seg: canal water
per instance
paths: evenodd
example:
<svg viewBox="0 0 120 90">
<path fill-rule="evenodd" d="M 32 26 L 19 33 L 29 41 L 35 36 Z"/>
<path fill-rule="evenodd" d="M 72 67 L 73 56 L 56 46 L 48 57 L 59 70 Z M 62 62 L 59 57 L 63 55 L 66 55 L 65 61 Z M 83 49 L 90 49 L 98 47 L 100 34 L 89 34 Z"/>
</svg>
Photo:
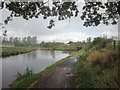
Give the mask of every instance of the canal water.
<svg viewBox="0 0 120 90">
<path fill-rule="evenodd" d="M 27 67 L 30 67 L 28 68 L 33 70 L 33 73 L 37 73 L 42 71 L 43 70 L 47 67 L 63 58 L 67 57 L 68 55 L 69 57 L 69 53 L 65 51 L 51 50 L 35 50 L 37 51 L 33 51 L 25 54 L 15 55 L 17 56 L 12 56 L 4 58 L 2 58 L 2 88 L 7 88 L 9 87 L 9 83 L 10 85 L 14 79 L 15 81 L 16 77 L 16 76 L 18 72 L 20 73 L 24 73 Z"/>
</svg>

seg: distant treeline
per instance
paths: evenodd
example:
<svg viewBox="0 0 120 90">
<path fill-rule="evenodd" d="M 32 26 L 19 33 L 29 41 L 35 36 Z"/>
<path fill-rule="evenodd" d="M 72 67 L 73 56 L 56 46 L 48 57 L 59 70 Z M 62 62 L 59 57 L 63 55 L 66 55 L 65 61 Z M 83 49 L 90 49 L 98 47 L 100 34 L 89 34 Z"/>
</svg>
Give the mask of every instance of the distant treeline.
<svg viewBox="0 0 120 90">
<path fill-rule="evenodd" d="M 33 37 L 29 36 L 27 37 L 20 38 L 18 37 L 14 37 L 6 38 L 8 37 L 3 37 L 2 44 L 4 45 L 8 45 L 21 46 L 36 46 L 37 44 L 37 37 Z"/>
<path fill-rule="evenodd" d="M 18 37 L 8 37 L 10 38 L 6 37 L 3 37 L 2 40 L 3 47 L 7 47 L 5 46 L 9 47 L 14 46 L 19 46 L 17 47 L 21 46 L 25 47 L 28 46 L 26 47 L 30 46 L 28 47 L 32 46 L 31 47 L 35 46 L 36 48 L 36 46 L 42 48 L 49 48 L 53 49 L 66 50 L 74 50 L 78 47 L 81 47 L 85 45 L 86 44 L 90 43 L 91 41 L 91 37 L 87 38 L 86 42 L 85 40 L 81 41 L 76 41 L 78 42 L 69 41 L 68 43 L 60 42 L 51 41 L 53 42 L 47 42 L 43 41 L 40 43 L 37 42 L 37 37 L 33 37 L 29 36 L 27 37 L 20 38 Z"/>
<path fill-rule="evenodd" d="M 39 43 L 39 47 L 44 48 L 48 48 L 57 49 L 66 50 L 64 49 L 70 50 L 74 50 L 78 47 L 82 47 L 83 46 L 91 41 L 91 38 L 87 39 L 86 43 L 84 39 L 84 41 L 76 41 L 78 42 L 69 41 L 68 43 L 58 42 L 52 41 L 54 42 L 47 42 L 41 41 L 43 42 Z"/>
</svg>

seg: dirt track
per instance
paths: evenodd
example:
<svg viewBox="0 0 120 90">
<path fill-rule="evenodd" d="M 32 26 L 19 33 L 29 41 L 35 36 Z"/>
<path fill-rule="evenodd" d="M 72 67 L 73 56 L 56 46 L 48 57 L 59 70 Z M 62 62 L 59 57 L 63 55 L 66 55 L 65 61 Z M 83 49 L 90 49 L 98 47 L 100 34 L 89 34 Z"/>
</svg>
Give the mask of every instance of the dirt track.
<svg viewBox="0 0 120 90">
<path fill-rule="evenodd" d="M 76 78 L 75 71 L 76 64 L 78 63 L 77 58 L 77 56 L 81 55 L 83 53 L 80 53 L 76 55 L 76 56 L 66 60 L 59 64 L 56 69 L 52 70 L 53 71 L 49 72 L 46 74 L 42 76 L 41 77 L 37 82 L 37 83 L 34 88 L 75 88 L 76 84 L 75 79 Z"/>
</svg>

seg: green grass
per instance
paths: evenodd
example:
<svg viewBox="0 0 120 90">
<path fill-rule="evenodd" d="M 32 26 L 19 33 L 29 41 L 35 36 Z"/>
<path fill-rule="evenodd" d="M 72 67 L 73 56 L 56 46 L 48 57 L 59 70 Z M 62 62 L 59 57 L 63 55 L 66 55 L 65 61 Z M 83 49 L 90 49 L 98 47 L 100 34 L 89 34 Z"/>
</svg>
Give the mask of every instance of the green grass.
<svg viewBox="0 0 120 90">
<path fill-rule="evenodd" d="M 59 47 L 60 48 L 55 48 L 58 50 L 67 50 L 65 48 Z"/>
<path fill-rule="evenodd" d="M 28 76 L 23 78 L 18 81 L 16 81 L 15 86 L 14 84 L 12 88 L 27 88 L 35 81 L 40 78 L 40 76 L 44 75 L 44 74 L 53 70 L 57 67 L 57 65 L 63 62 L 63 61 L 68 59 L 79 53 L 84 51 L 85 50 L 80 50 L 67 57 L 63 59 L 62 59 L 48 67 L 41 72 L 33 75 Z"/>
<path fill-rule="evenodd" d="M 1 47 L 3 51 L 4 50 L 13 50 L 26 49 L 30 49 L 32 47 Z"/>
<path fill-rule="evenodd" d="M 2 51 L 1 54 L 2 52 L 2 57 L 8 57 L 6 56 L 16 55 L 29 52 L 33 50 L 36 50 L 36 47 L 2 47 L 2 49 L 1 47 Z"/>
<path fill-rule="evenodd" d="M 71 49 L 69 48 L 57 47 L 59 48 L 55 48 L 55 50 L 65 50 L 63 51 L 67 50 L 68 51 L 73 51 L 77 49 L 75 48 Z"/>
</svg>

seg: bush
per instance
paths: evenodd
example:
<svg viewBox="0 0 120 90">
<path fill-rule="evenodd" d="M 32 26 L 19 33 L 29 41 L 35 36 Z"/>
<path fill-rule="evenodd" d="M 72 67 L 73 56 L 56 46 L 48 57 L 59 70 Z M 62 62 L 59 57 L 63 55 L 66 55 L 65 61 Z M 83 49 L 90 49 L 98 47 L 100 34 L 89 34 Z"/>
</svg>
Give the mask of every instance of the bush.
<svg viewBox="0 0 120 90">
<path fill-rule="evenodd" d="M 119 80 L 118 77 L 118 52 L 116 51 L 114 51 L 106 49 L 100 49 L 98 50 L 92 50 L 94 51 L 89 50 L 88 52 L 83 54 L 79 59 L 80 63 L 77 65 L 76 72 L 78 76 L 77 81 L 78 79 L 78 83 L 77 87 L 80 88 L 120 88 L 120 84 L 118 80 Z"/>
<path fill-rule="evenodd" d="M 79 85 L 78 83 L 77 88 L 87 88 L 85 87 L 89 88 L 93 88 L 92 78 L 92 74 L 90 70 L 83 67 L 82 65 L 78 64 L 77 68 L 76 69 L 78 77 L 78 79 Z"/>
<path fill-rule="evenodd" d="M 98 86 L 100 88 L 104 88 L 102 87 L 107 88 L 120 88 L 120 84 L 118 74 L 118 67 L 114 67 L 113 69 L 109 70 L 105 70 L 103 71 L 103 75 L 99 76 L 98 79 L 100 83 Z"/>
</svg>

